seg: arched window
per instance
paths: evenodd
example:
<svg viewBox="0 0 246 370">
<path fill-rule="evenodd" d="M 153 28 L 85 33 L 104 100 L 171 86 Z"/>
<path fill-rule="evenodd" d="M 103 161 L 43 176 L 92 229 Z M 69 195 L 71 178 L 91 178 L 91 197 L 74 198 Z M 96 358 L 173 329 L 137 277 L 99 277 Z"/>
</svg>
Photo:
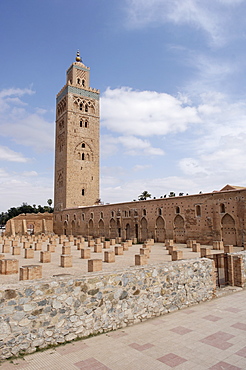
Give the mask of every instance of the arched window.
<svg viewBox="0 0 246 370">
<path fill-rule="evenodd" d="M 225 204 L 221 203 L 220 206 L 220 213 L 225 213 Z"/>
<path fill-rule="evenodd" d="M 176 214 L 179 214 L 180 212 L 180 207 L 178 205 L 176 208 Z"/>
<path fill-rule="evenodd" d="M 88 123 L 89 122 L 85 121 L 84 126 L 86 129 L 88 127 Z"/>
<path fill-rule="evenodd" d="M 82 213 L 82 221 L 86 220 L 85 219 L 85 215 L 86 214 Z"/>
<path fill-rule="evenodd" d="M 82 119 L 81 121 L 80 119 L 80 127 L 82 127 L 83 123 Z"/>
<path fill-rule="evenodd" d="M 93 213 L 91 211 L 90 218 L 93 219 Z"/>
<path fill-rule="evenodd" d="M 83 106 L 83 104 L 81 103 L 80 103 L 79 108 L 82 112 Z"/>
<path fill-rule="evenodd" d="M 84 160 L 85 159 L 85 155 L 86 154 L 82 153 L 82 158 L 80 159 Z"/>
<path fill-rule="evenodd" d="M 88 112 L 88 105 L 86 103 L 85 108 L 85 112 Z"/>
<path fill-rule="evenodd" d="M 160 207 L 158 210 L 158 215 L 162 215 L 162 209 Z"/>
<path fill-rule="evenodd" d="M 76 220 L 76 214 L 74 214 L 74 220 Z"/>
<path fill-rule="evenodd" d="M 66 218 L 66 220 L 69 221 L 69 215 L 67 213 Z"/>
<path fill-rule="evenodd" d="M 77 84 L 80 84 L 80 78 L 77 78 Z"/>
<path fill-rule="evenodd" d="M 82 146 L 80 147 L 85 148 L 85 143 L 82 143 Z"/>
<path fill-rule="evenodd" d="M 111 217 L 114 217 L 114 211 L 111 212 Z"/>
<path fill-rule="evenodd" d="M 85 189 L 82 189 L 82 196 L 86 195 L 85 194 Z"/>
<path fill-rule="evenodd" d="M 142 212 L 144 216 L 147 214 L 146 209 L 143 209 L 143 212 Z"/>
<path fill-rule="evenodd" d="M 102 211 L 100 215 L 101 219 L 103 218 L 103 213 Z"/>
<path fill-rule="evenodd" d="M 201 216 L 201 206 L 200 205 L 196 205 L 196 216 L 199 217 Z"/>
<path fill-rule="evenodd" d="M 85 86 L 85 80 L 83 78 L 82 82 L 82 86 Z"/>
</svg>

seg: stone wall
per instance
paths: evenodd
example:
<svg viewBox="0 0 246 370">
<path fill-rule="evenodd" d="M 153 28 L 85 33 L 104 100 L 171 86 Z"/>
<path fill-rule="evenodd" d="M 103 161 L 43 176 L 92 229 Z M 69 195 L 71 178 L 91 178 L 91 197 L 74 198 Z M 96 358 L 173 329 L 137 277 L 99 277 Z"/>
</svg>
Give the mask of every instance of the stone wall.
<svg viewBox="0 0 246 370">
<path fill-rule="evenodd" d="M 13 235 L 11 236 L 20 235 L 26 235 L 30 233 L 37 235 L 42 233 L 47 234 L 53 233 L 53 213 L 44 212 L 46 213 L 41 213 L 33 214 L 35 213 L 25 214 L 21 214 L 9 220 L 6 224 L 6 228 L 5 235 Z"/>
<path fill-rule="evenodd" d="M 215 241 L 223 241 L 224 245 L 242 246 L 244 243 L 246 211 L 246 189 L 242 190 L 234 190 L 184 196 L 171 197 L 159 199 L 86 207 L 81 207 L 65 209 L 63 211 L 54 213 L 54 233 L 58 234 L 77 235 L 112 238 L 122 237 L 122 240 L 136 238 L 142 242 L 152 237 L 156 242 L 163 242 L 167 239 L 172 239 L 177 243 L 185 243 L 189 239 L 193 239 L 202 244 L 211 244 Z"/>
<path fill-rule="evenodd" d="M 79 278 L 59 277 L 48 280 L 43 280 L 1 286 L 0 293 L 0 358 L 4 359 L 22 353 L 29 353 L 52 344 L 56 345 L 79 337 L 83 337 L 120 328 L 204 301 L 212 299 L 215 288 L 215 281 L 213 261 L 208 259 L 193 260 L 164 263 L 145 267 L 135 267 L 113 273 L 99 273 Z"/>
</svg>

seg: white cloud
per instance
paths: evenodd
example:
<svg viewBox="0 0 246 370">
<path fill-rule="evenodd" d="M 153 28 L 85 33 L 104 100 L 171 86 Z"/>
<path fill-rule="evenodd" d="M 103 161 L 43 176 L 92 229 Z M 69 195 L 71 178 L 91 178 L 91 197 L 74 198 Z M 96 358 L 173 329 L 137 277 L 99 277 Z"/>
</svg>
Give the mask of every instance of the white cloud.
<svg viewBox="0 0 246 370">
<path fill-rule="evenodd" d="M 244 0 L 181 0 L 127 0 L 128 25 L 133 28 L 138 27 L 144 27 L 148 25 L 155 25 L 169 22 L 178 25 L 189 25 L 197 29 L 203 30 L 209 37 L 212 44 L 218 46 L 223 45 L 231 34 L 231 27 L 229 27 L 231 19 L 230 15 L 232 10 L 244 2 Z M 234 23 L 232 28 L 235 28 Z"/>
<path fill-rule="evenodd" d="M 147 169 L 151 167 L 150 165 L 136 165 L 133 167 L 133 171 L 137 171 L 135 172 L 140 171 Z"/>
<path fill-rule="evenodd" d="M 40 203 L 38 204 L 46 205 L 47 199 L 52 198 L 53 194 L 53 181 L 48 177 L 43 177 L 38 174 L 36 176 L 35 171 L 25 172 L 24 173 L 8 172 L 4 169 L 0 169 L 0 183 L 1 205 L 1 211 L 5 211 L 11 207 L 16 207 L 20 205 L 24 202 L 26 202 L 30 205 Z"/>
<path fill-rule="evenodd" d="M 10 138 L 14 142 L 28 147 L 32 147 L 38 151 L 53 150 L 54 146 L 54 122 L 48 122 L 43 116 L 45 112 L 36 108 L 34 113 L 30 110 L 33 110 L 23 101 L 19 98 L 27 94 L 28 95 L 34 94 L 34 91 L 30 89 L 24 89 L 13 88 L 0 91 L 0 135 Z"/>
<path fill-rule="evenodd" d="M 24 163 L 28 161 L 28 159 L 26 158 L 20 153 L 15 152 L 7 147 L 3 146 L 0 145 L 0 161 L 20 162 Z"/>
<path fill-rule="evenodd" d="M 120 136 L 116 137 L 111 135 L 101 135 L 101 153 L 103 157 L 113 156 L 119 151 L 123 152 L 124 154 L 133 156 L 140 155 L 156 155 L 154 156 L 164 155 L 164 151 L 160 148 L 152 147 L 151 143 L 147 140 L 143 140 L 134 136 Z"/>
<path fill-rule="evenodd" d="M 167 94 L 150 91 L 135 91 L 126 87 L 116 89 L 112 89 L 108 88 L 103 95 L 101 100 L 102 120 L 102 125 L 108 129 L 122 134 L 126 136 L 136 135 L 146 137 L 156 135 L 165 135 L 169 133 L 184 132 L 190 125 L 200 123 L 196 108 L 184 104 L 184 99 L 179 99 Z"/>
</svg>

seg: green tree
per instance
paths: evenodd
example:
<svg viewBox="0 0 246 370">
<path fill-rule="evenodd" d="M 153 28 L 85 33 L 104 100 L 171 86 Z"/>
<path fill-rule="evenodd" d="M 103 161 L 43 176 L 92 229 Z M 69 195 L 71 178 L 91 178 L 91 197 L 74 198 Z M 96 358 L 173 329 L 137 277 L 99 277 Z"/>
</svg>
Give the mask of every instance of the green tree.
<svg viewBox="0 0 246 370">
<path fill-rule="evenodd" d="M 175 193 L 171 191 L 168 196 L 171 197 L 175 197 Z"/>
<path fill-rule="evenodd" d="M 146 200 L 147 198 L 151 198 L 151 194 L 147 191 L 143 191 L 142 194 L 141 193 L 138 197 L 138 200 Z"/>
<path fill-rule="evenodd" d="M 47 203 L 49 206 L 50 208 L 53 202 L 52 199 L 49 199 L 48 198 Z"/>
</svg>

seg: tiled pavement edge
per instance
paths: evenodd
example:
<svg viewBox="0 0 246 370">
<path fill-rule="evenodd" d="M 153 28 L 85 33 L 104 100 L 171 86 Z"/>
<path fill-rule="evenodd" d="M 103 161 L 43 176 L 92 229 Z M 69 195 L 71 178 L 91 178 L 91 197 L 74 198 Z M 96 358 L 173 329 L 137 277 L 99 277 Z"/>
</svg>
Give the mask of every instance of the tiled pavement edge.
<svg viewBox="0 0 246 370">
<path fill-rule="evenodd" d="M 231 370 L 246 369 L 246 291 L 241 291 L 236 293 L 218 298 L 186 309 L 152 319 L 133 326 L 68 344 L 44 351 L 35 353 L 13 361 L 13 363 L 5 362 L 1 365 L 1 370 L 23 369 L 28 370 L 45 369 L 56 370 L 76 370 L 81 369 L 85 370 L 108 369 L 116 370 L 173 369 L 200 370 L 204 369 L 221 370 Z"/>
</svg>

